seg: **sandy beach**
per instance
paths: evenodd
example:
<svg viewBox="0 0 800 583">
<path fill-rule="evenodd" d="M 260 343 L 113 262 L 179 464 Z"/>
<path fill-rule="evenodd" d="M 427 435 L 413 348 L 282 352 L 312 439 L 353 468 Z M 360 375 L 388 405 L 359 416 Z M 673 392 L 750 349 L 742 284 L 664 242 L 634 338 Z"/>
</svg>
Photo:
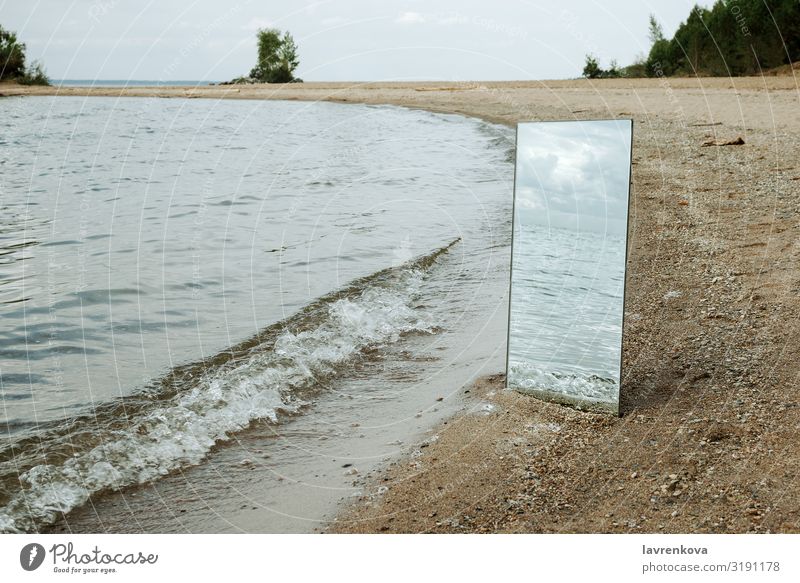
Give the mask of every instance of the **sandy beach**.
<svg viewBox="0 0 800 583">
<path fill-rule="evenodd" d="M 0 95 L 87 95 L 178 98 L 315 100 L 394 105 L 473 116 L 510 126 L 521 120 L 634 118 L 634 153 L 620 417 L 583 413 L 504 390 L 502 375 L 490 376 L 463 390 L 464 411 L 440 425 L 433 438 L 371 479 L 362 498 L 345 507 L 328 530 L 336 532 L 800 532 L 800 398 L 797 387 L 799 291 L 800 129 L 798 80 L 788 77 L 473 83 L 338 83 L 144 88 L 25 87 L 0 84 Z M 717 145 L 741 139 L 739 145 Z"/>
</svg>

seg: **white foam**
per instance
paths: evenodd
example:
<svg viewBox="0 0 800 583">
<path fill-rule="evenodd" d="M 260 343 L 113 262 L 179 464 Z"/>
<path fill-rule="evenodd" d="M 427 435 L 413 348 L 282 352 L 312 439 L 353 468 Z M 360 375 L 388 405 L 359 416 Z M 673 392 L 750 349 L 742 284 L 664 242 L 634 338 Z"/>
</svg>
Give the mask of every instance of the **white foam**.
<svg viewBox="0 0 800 583">
<path fill-rule="evenodd" d="M 0 512 L 0 532 L 23 532 L 33 530 L 40 524 L 53 522 L 58 516 L 86 502 L 92 493 L 149 481 L 180 467 L 199 463 L 215 443 L 229 439 L 232 433 L 261 418 L 276 422 L 281 412 L 295 412 L 305 404 L 292 389 L 312 384 L 319 376 L 331 373 L 337 365 L 349 360 L 363 349 L 397 341 L 402 334 L 414 331 L 431 332 L 435 325 L 411 305 L 422 281 L 422 273 L 415 269 L 397 272 L 388 285 L 368 287 L 354 299 L 340 299 L 330 304 L 326 318 L 315 328 L 295 334 L 286 330 L 277 339 L 272 350 L 257 352 L 245 362 L 233 368 L 214 373 L 200 380 L 194 388 L 175 397 L 168 402 L 131 421 L 126 432 L 109 432 L 101 445 L 68 459 L 60 465 L 43 464 L 32 468 L 20 476 L 21 489 Z"/>
<path fill-rule="evenodd" d="M 509 386 L 520 391 L 532 390 L 544 390 L 590 401 L 615 403 L 618 398 L 618 385 L 617 381 L 593 375 L 587 376 L 572 374 L 561 374 L 536 368 L 525 363 L 512 363 L 509 373 Z"/>
</svg>

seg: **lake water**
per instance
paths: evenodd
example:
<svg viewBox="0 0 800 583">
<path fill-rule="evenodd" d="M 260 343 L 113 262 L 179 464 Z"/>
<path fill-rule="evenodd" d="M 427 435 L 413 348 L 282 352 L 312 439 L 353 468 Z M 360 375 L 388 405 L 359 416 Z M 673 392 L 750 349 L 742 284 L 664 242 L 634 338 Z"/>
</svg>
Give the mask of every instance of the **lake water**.
<svg viewBox="0 0 800 583">
<path fill-rule="evenodd" d="M 317 423 L 308 440 L 335 423 L 340 438 L 367 413 L 380 414 L 386 423 L 374 424 L 382 439 L 396 414 L 407 420 L 433 400 L 430 388 L 458 384 L 485 372 L 499 372 L 503 366 L 513 164 L 513 131 L 468 118 L 388 107 L 289 102 L 56 97 L 1 98 L 0 277 L 0 532 L 34 531 L 98 496 L 164 480 L 189 467 L 205 467 L 217 447 L 253 430 Z M 150 530 L 170 530 L 156 512 Z M 221 530 L 221 526 L 198 521 L 194 529 Z M 276 447 L 273 464 L 291 454 Z M 310 453 L 304 467 L 317 467 Z"/>
</svg>

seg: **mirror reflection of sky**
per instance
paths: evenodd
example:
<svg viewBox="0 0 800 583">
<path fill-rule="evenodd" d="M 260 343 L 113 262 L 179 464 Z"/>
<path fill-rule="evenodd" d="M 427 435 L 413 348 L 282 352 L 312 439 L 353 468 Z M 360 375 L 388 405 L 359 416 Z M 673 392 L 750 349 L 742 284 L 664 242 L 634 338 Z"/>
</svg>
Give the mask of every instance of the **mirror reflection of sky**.
<svg viewBox="0 0 800 583">
<path fill-rule="evenodd" d="M 604 120 L 600 121 L 519 123 L 517 144 L 516 205 L 518 216 L 522 224 L 542 225 L 582 232 L 587 231 L 622 237 L 626 235 L 631 138 L 631 120 Z"/>
</svg>

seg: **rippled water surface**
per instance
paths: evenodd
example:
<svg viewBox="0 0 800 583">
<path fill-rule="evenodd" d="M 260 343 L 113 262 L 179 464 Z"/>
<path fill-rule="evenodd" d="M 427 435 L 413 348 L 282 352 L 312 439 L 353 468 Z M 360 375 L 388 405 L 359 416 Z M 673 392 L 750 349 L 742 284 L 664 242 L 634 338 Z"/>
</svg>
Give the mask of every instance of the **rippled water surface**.
<svg viewBox="0 0 800 583">
<path fill-rule="evenodd" d="M 357 363 L 416 337 L 421 350 L 442 342 L 438 357 L 391 374 L 419 380 L 461 357 L 485 324 L 503 312 L 507 272 L 511 176 L 510 131 L 465 118 L 395 108 L 287 102 L 44 97 L 1 100 L 0 273 L 0 530 L 31 530 L 84 503 L 91 494 L 145 482 L 203 460 L 213 445 L 258 421 L 273 423 L 312 409 L 331 382 L 348 378 Z M 503 347 L 486 346 L 469 357 L 474 364 Z"/>
<path fill-rule="evenodd" d="M 541 226 L 525 226 L 517 234 L 520 252 L 514 256 L 513 316 L 510 329 L 509 380 L 513 386 L 522 389 L 547 390 L 582 398 L 592 402 L 617 403 L 619 392 L 625 259 L 625 240 L 607 234 L 583 233 Z"/>
</svg>

